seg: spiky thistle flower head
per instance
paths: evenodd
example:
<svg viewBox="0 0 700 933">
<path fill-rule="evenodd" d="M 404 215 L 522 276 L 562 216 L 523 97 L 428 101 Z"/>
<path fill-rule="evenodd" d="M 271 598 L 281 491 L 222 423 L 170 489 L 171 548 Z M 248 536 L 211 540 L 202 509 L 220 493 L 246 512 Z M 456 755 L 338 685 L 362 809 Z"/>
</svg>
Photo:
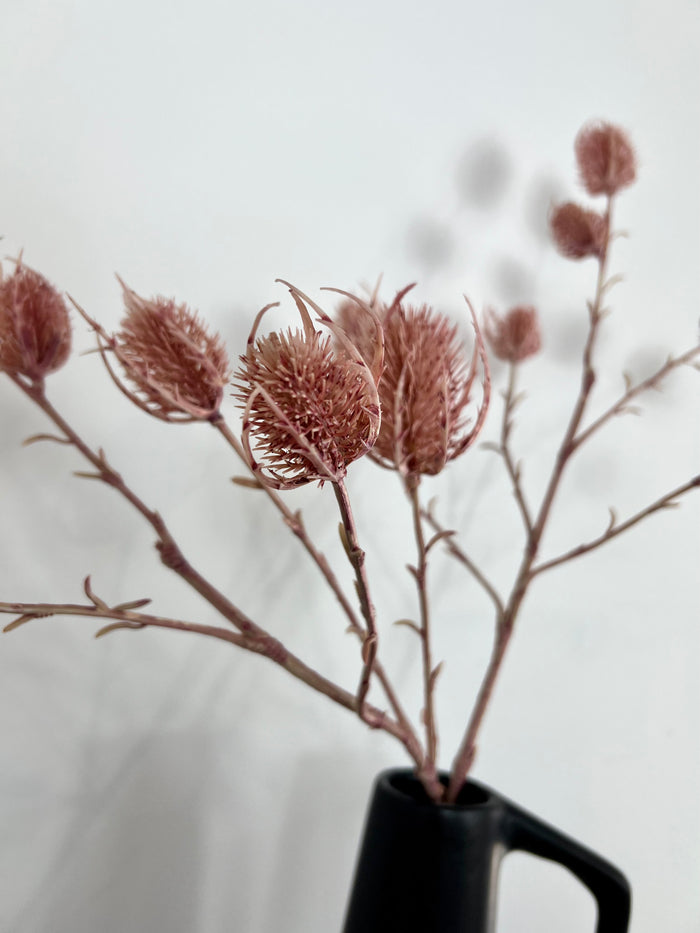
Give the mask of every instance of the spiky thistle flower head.
<svg viewBox="0 0 700 933">
<path fill-rule="evenodd" d="M 39 273 L 23 265 L 20 257 L 13 273 L 5 278 L 0 265 L 0 370 L 36 381 L 42 380 L 45 376 L 61 367 L 67 361 L 71 347 L 71 328 L 68 310 L 60 293 Z"/>
<path fill-rule="evenodd" d="M 293 286 L 288 286 L 302 318 L 303 329 L 274 332 L 261 338 L 256 336 L 257 327 L 268 306 L 259 313 L 248 341 L 246 354 L 240 357 L 240 367 L 235 376 L 236 397 L 244 411 L 242 440 L 252 469 L 264 483 L 278 489 L 289 489 L 315 481 L 341 481 L 350 463 L 367 453 L 376 440 L 381 419 L 376 381 L 381 363 L 381 350 L 371 366 L 366 362 L 346 334 L 309 298 Z M 314 327 L 308 308 L 313 308 L 329 331 L 326 335 Z M 371 317 L 371 312 L 366 305 L 361 309 Z"/>
<path fill-rule="evenodd" d="M 218 334 L 211 335 L 197 314 L 184 305 L 160 296 L 150 299 L 143 299 L 121 281 L 126 312 L 120 330 L 108 344 L 121 364 L 133 391 L 121 386 L 130 398 L 151 414 L 164 420 L 177 421 L 210 420 L 218 414 L 224 387 L 229 379 L 229 362 L 224 345 Z"/>
<path fill-rule="evenodd" d="M 549 220 L 554 244 L 561 255 L 575 260 L 591 257 L 602 258 L 606 249 L 608 240 L 608 221 L 606 217 L 592 210 L 588 210 L 573 202 L 567 202 L 553 208 Z"/>
<path fill-rule="evenodd" d="M 475 318 L 472 313 L 476 337 L 471 357 L 467 352 L 457 326 L 445 316 L 426 305 L 414 306 L 402 303 L 409 288 L 400 291 L 393 303 L 379 310 L 384 333 L 384 368 L 378 385 L 382 416 L 379 436 L 370 456 L 382 465 L 399 471 L 404 478 L 414 481 L 422 475 L 435 475 L 470 446 L 483 426 L 489 402 L 490 382 L 487 360 L 481 335 Z M 474 393 L 479 360 L 481 363 L 481 391 L 474 421 L 470 417 L 475 402 Z M 372 354 L 371 344 L 359 347 L 366 359 Z"/>
<path fill-rule="evenodd" d="M 592 195 L 605 194 L 611 197 L 623 188 L 630 186 L 636 180 L 636 155 L 629 137 L 621 128 L 606 122 L 592 122 L 585 125 L 580 131 L 575 142 L 575 153 L 582 182 L 587 192 Z"/>
<path fill-rule="evenodd" d="M 499 359 L 513 363 L 518 363 L 537 353 L 541 347 L 541 336 L 536 308 L 529 306 L 515 306 L 501 318 L 492 310 L 487 311 L 484 328 L 487 339 L 495 356 Z"/>
</svg>

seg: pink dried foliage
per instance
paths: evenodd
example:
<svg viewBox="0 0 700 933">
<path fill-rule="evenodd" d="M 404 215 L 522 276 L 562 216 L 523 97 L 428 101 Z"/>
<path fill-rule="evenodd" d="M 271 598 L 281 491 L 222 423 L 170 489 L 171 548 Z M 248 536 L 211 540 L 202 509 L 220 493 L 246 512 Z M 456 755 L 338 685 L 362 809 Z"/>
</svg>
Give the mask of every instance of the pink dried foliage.
<svg viewBox="0 0 700 933">
<path fill-rule="evenodd" d="M 634 149 L 627 135 L 621 128 L 606 122 L 594 122 L 583 126 L 575 141 L 575 153 L 582 182 L 587 192 L 592 195 L 604 194 L 611 196 L 634 182 L 636 178 L 636 157 Z"/>
<path fill-rule="evenodd" d="M 146 301 L 122 283 L 126 313 L 112 346 L 144 409 L 165 420 L 175 420 L 183 416 L 188 420 L 207 420 L 217 415 L 223 395 L 223 390 L 229 379 L 229 361 L 223 342 L 218 334 L 211 335 L 199 317 L 185 305 L 159 296 Z"/>
<path fill-rule="evenodd" d="M 608 223 L 605 217 L 594 211 L 588 210 L 573 202 L 567 202 L 554 208 L 550 217 L 550 227 L 556 248 L 563 256 L 576 260 L 591 257 L 602 258 L 606 250 L 608 237 Z"/>
<path fill-rule="evenodd" d="M 409 477 L 439 474 L 446 464 L 464 452 L 475 439 L 483 424 L 488 406 L 490 387 L 488 368 L 482 339 L 475 321 L 476 341 L 471 357 L 467 352 L 457 326 L 445 316 L 426 305 L 417 307 L 402 304 L 401 299 L 408 289 L 403 289 L 391 305 L 378 308 L 385 340 L 384 367 L 379 383 L 379 395 L 381 406 L 381 424 L 378 438 L 371 455 L 376 461 Z M 483 366 L 481 394 L 474 421 L 471 417 L 475 401 L 473 397 L 479 358 Z M 372 345 L 359 341 L 358 346 L 367 360 L 371 357 Z M 344 320 L 352 315 L 352 306 L 344 305 L 338 309 Z M 355 333 L 358 341 L 362 336 L 356 328 Z"/>
<path fill-rule="evenodd" d="M 513 363 L 518 363 L 537 353 L 541 347 L 541 334 L 536 309 L 531 306 L 516 306 L 501 317 L 491 310 L 487 311 L 484 328 L 487 339 L 494 355 L 500 359 Z"/>
<path fill-rule="evenodd" d="M 247 353 L 239 358 L 241 365 L 236 374 L 236 397 L 244 411 L 243 438 L 251 465 L 262 481 L 275 488 L 292 488 L 312 482 L 337 481 L 342 479 L 350 463 L 367 453 L 377 438 L 380 416 L 376 385 L 368 367 L 346 338 L 346 349 L 337 349 L 330 334 L 325 335 L 313 328 L 310 317 L 302 315 L 305 329 L 276 332 L 257 339 L 251 334 Z"/>
<path fill-rule="evenodd" d="M 19 260 L 13 273 L 5 278 L 0 267 L 0 370 L 37 381 L 61 367 L 69 357 L 71 346 L 71 327 L 69 313 L 61 295 L 43 276 L 22 264 Z"/>
</svg>

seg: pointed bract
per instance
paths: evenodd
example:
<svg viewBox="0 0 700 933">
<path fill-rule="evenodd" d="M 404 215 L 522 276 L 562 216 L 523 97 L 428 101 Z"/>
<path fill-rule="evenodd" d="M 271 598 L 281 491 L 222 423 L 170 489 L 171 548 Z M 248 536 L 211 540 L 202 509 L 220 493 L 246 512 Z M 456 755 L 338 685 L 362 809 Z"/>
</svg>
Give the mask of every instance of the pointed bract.
<svg viewBox="0 0 700 933">
<path fill-rule="evenodd" d="M 324 315 L 321 320 L 333 330 L 336 340 L 344 338 L 343 350 L 336 349 L 331 335 L 321 333 L 312 326 L 306 296 L 290 285 L 295 302 L 305 310 L 302 316 L 303 329 L 277 332 L 249 341 L 246 354 L 240 357 L 240 367 L 235 376 L 236 397 L 244 410 L 243 441 L 252 468 L 262 481 L 275 488 L 293 488 L 314 481 L 339 481 L 345 475 L 348 465 L 366 453 L 376 441 L 380 418 L 378 393 L 370 369 L 346 336 L 338 333 L 338 326 Z"/>
</svg>

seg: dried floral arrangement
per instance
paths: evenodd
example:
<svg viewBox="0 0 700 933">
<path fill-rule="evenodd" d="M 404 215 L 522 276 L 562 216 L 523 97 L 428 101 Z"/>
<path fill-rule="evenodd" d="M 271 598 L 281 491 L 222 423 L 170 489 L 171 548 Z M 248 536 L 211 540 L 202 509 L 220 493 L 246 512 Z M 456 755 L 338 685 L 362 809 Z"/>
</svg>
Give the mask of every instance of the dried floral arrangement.
<svg viewBox="0 0 700 933">
<path fill-rule="evenodd" d="M 626 379 L 623 392 L 609 404 L 593 408 L 596 356 L 608 292 L 617 279 L 609 273 L 610 248 L 614 239 L 613 210 L 617 196 L 636 180 L 636 156 L 627 135 L 615 125 L 594 122 L 583 127 L 574 144 L 580 179 L 587 194 L 602 201 L 602 210 L 569 202 L 552 208 L 551 233 L 559 253 L 572 260 L 593 260 L 597 270 L 581 364 L 579 388 L 539 502 L 531 502 L 512 443 L 513 415 L 520 398 L 517 385 L 521 364 L 541 351 L 540 324 L 534 307 L 515 307 L 502 316 L 488 310 L 481 321 L 467 299 L 474 337 L 468 350 L 459 326 L 431 307 L 411 304 L 411 285 L 384 302 L 376 291 L 363 298 L 335 288 L 337 306 L 332 316 L 294 285 L 284 282 L 298 310 L 302 327 L 258 336 L 268 306 L 259 311 L 233 376 L 224 345 L 187 306 L 161 297 L 145 300 L 121 282 L 126 313 L 119 331 L 112 335 L 74 301 L 75 308 L 96 334 L 97 347 L 109 376 L 130 401 L 155 418 L 178 423 L 210 422 L 249 471 L 234 481 L 264 493 L 332 591 L 358 647 L 357 688 L 349 690 L 314 670 L 250 617 L 190 563 L 159 512 L 147 505 L 113 466 L 104 451 L 90 446 L 48 399 L 46 378 L 67 362 L 72 344 L 68 306 L 59 292 L 19 257 L 11 274 L 0 274 L 0 369 L 52 421 L 56 433 L 33 435 L 26 442 L 51 441 L 72 446 L 90 467 L 77 475 L 109 485 L 152 526 L 161 560 L 220 614 L 222 625 L 206 625 L 147 613 L 148 598 L 109 605 L 84 581 L 85 602 L 71 604 L 0 601 L 0 612 L 14 616 L 5 632 L 38 618 L 61 615 L 92 617 L 103 622 L 97 636 L 120 630 L 159 627 L 207 635 L 263 656 L 358 717 L 371 728 L 383 730 L 403 744 L 430 799 L 454 802 L 473 764 L 478 733 L 527 591 L 540 575 L 599 548 L 700 486 L 697 474 L 621 520 L 613 512 L 603 533 L 544 560 L 539 551 L 568 464 L 589 439 L 684 364 L 699 366 L 700 344 L 672 357 L 641 382 Z M 363 456 L 396 473 L 411 512 L 417 558 L 411 570 L 417 590 L 417 621 L 401 620 L 417 634 L 423 675 L 423 706 L 420 727 L 412 722 L 383 665 L 381 633 L 371 595 L 371 582 L 345 479 L 349 465 Z M 508 593 L 500 593 L 462 546 L 457 531 L 440 523 L 423 500 L 423 478 L 440 474 L 480 439 L 491 400 L 489 352 L 508 365 L 497 439 L 489 442 L 505 467 L 523 526 L 524 548 Z M 435 694 L 441 664 L 434 659 L 428 565 L 439 548 L 462 564 L 484 590 L 494 607 L 495 633 L 492 653 L 447 781 L 439 775 Z M 340 536 L 354 576 L 355 595 L 349 598 L 330 563 L 314 542 L 287 492 L 308 483 L 331 484 L 338 504 Z M 229 385 L 242 419 L 234 431 L 221 410 Z M 384 704 L 369 701 L 372 688 L 384 691 Z"/>
</svg>

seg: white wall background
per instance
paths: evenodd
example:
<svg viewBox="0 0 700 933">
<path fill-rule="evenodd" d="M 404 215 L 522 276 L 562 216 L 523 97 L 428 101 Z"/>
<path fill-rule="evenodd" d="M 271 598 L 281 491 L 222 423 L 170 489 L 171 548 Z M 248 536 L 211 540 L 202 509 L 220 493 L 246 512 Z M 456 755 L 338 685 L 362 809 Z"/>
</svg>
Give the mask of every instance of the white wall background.
<svg viewBox="0 0 700 933">
<path fill-rule="evenodd" d="M 199 309 L 237 353 L 257 308 L 284 295 L 273 279 L 282 275 L 308 290 L 384 278 L 389 291 L 417 278 L 420 298 L 461 314 L 463 290 L 480 306 L 530 300 L 540 307 L 547 347 L 522 370 L 529 392 L 515 438 L 533 497 L 541 487 L 577 384 L 576 361 L 595 269 L 566 263 L 545 243 L 542 220 L 553 194 L 574 195 L 572 140 L 585 119 L 602 116 L 628 127 L 640 151 L 640 182 L 620 202 L 618 220 L 632 235 L 614 248 L 613 268 L 623 272 L 602 349 L 598 405 L 615 397 L 623 368 L 637 373 L 695 341 L 698 313 L 700 135 L 696 107 L 700 20 L 697 2 L 602 2 L 354 2 L 115 2 L 4 0 L 0 38 L 0 230 L 4 255 L 18 252 L 113 329 L 121 315 L 116 270 L 139 292 L 171 294 Z M 93 641 L 91 622 L 53 619 L 0 639 L 0 930 L 4 933 L 81 933 L 167 930 L 171 933 L 330 933 L 340 926 L 371 778 L 381 767 L 405 762 L 401 750 L 266 662 L 194 637 L 151 631 Z M 485 726 L 475 775 L 620 864 L 634 887 L 633 933 L 700 931 L 700 700 L 698 608 L 699 502 L 692 497 L 631 535 L 541 581 L 530 595 Z M 357 682 L 356 648 L 302 553 L 263 501 L 227 482 L 237 466 L 211 430 L 162 426 L 130 407 L 109 385 L 95 356 L 77 356 L 49 385 L 56 404 L 170 522 L 191 556 L 236 602 L 311 663 L 350 688 Z M 0 388 L 0 599 L 77 601 L 85 574 L 108 601 L 151 595 L 160 613 L 214 619 L 156 560 L 150 530 L 107 489 L 71 477 L 82 465 L 68 448 L 19 446 L 46 421 L 5 379 Z M 625 516 L 698 471 L 697 374 L 687 371 L 650 399 L 644 417 L 617 422 L 573 466 L 547 545 L 550 553 L 600 532 L 612 504 Z M 412 610 L 407 517 L 395 479 L 360 462 L 349 475 L 391 667 L 414 715 L 419 706 L 417 653 L 409 632 L 388 625 Z M 491 607 L 461 570 L 441 558 L 432 573 L 438 653 L 448 658 L 439 696 L 444 764 L 449 763 L 489 648 Z M 506 584 L 520 548 L 517 516 L 492 454 L 474 450 L 428 490 L 494 578 Z M 499 931 L 593 930 L 593 902 L 566 874 L 519 855 L 506 864 Z M 331 491 L 290 495 L 349 582 L 337 544 Z M 84 325 L 75 323 L 77 349 L 91 347 Z M 488 430 L 497 431 L 498 400 Z"/>
</svg>

